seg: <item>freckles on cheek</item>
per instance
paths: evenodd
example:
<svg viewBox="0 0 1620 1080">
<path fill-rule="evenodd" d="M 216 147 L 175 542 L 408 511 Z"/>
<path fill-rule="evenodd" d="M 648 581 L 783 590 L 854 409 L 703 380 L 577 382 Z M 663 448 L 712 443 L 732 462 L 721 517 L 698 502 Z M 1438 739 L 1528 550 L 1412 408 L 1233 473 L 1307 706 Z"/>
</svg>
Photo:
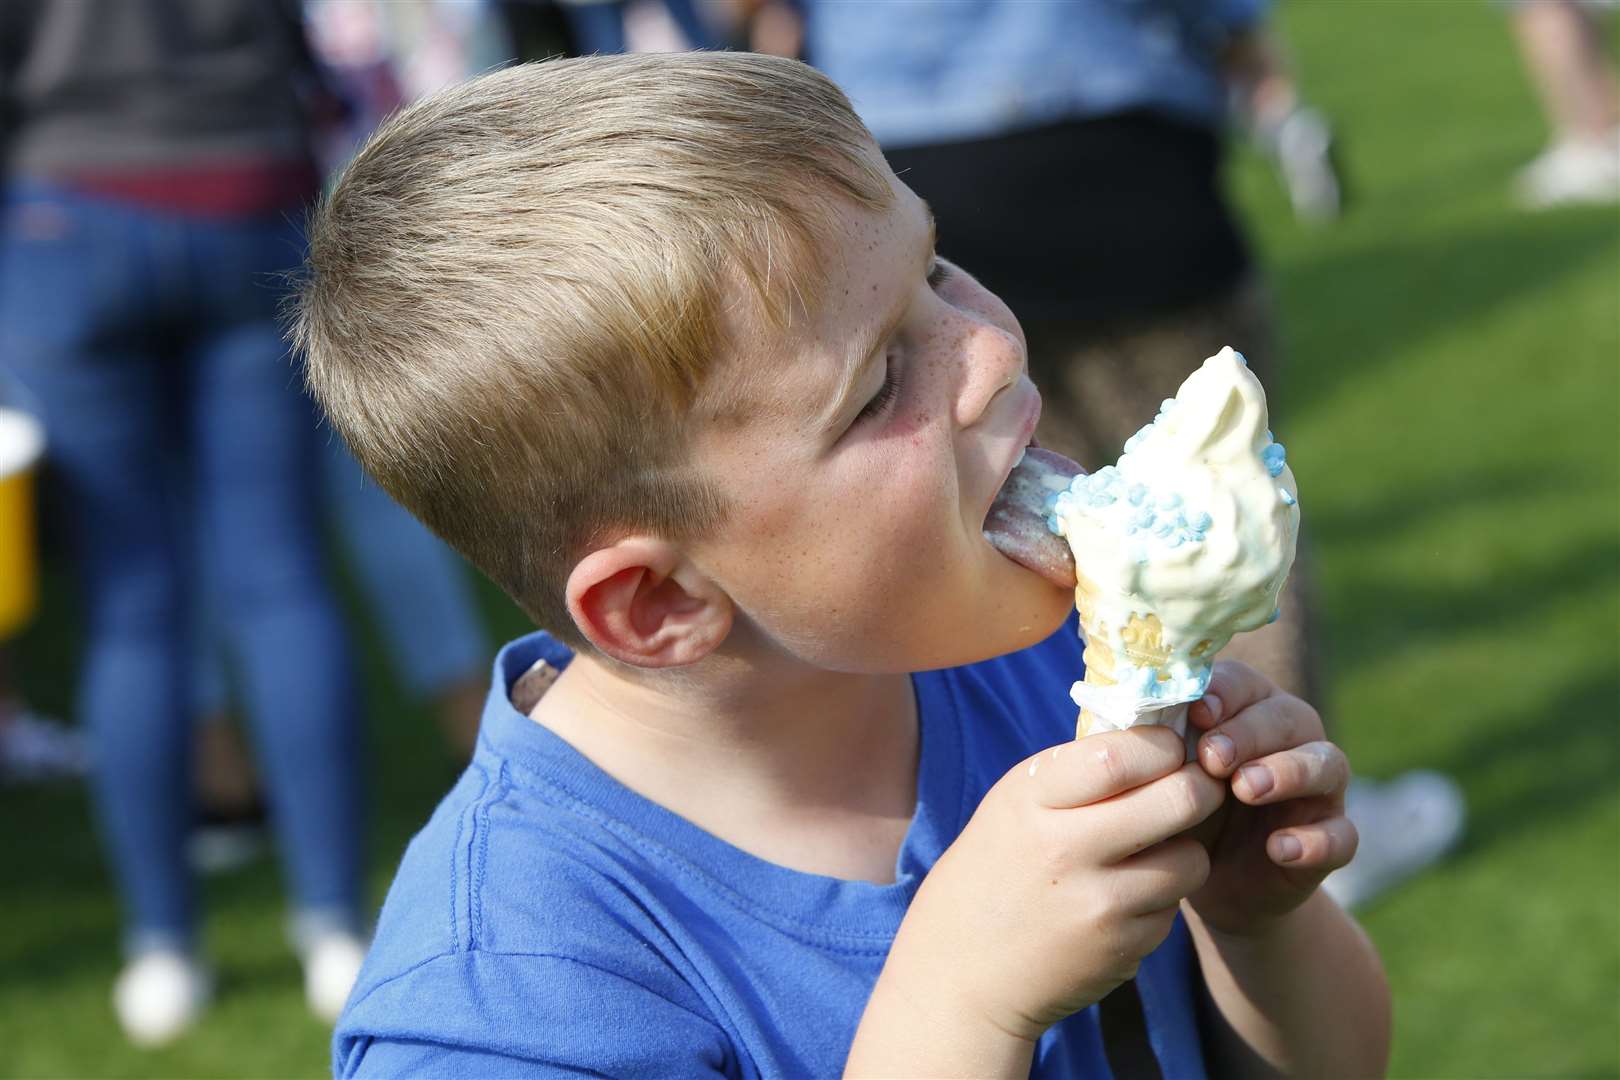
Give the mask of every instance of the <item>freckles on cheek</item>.
<svg viewBox="0 0 1620 1080">
<path fill-rule="evenodd" d="M 921 447 L 925 441 L 922 433 L 933 420 L 933 413 L 924 406 L 900 411 L 892 422 L 889 434 L 893 438 L 908 439 L 913 447 Z"/>
</svg>

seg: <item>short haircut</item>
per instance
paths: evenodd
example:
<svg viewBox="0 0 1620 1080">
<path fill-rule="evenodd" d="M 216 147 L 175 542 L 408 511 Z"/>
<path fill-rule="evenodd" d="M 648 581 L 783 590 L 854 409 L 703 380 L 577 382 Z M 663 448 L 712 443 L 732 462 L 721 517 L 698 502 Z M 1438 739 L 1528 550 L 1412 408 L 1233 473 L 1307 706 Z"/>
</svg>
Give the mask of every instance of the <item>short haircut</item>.
<svg viewBox="0 0 1620 1080">
<path fill-rule="evenodd" d="M 291 311 L 293 344 L 304 354 L 309 387 L 363 466 L 389 493 L 502 587 L 534 621 L 578 648 L 587 646 L 567 613 L 564 591 L 570 568 L 594 545 L 635 530 L 678 541 L 700 536 L 723 519 L 725 501 L 688 463 L 695 419 L 722 423 L 746 410 L 746 362 L 712 381 L 716 368 L 739 357 L 738 309 L 783 330 L 825 285 L 820 253 L 836 200 L 881 210 L 893 201 L 870 136 L 834 83 L 797 61 L 745 53 L 710 52 L 556 60 L 510 67 L 468 81 L 404 109 L 374 133 L 309 219 L 309 257 Z"/>
</svg>

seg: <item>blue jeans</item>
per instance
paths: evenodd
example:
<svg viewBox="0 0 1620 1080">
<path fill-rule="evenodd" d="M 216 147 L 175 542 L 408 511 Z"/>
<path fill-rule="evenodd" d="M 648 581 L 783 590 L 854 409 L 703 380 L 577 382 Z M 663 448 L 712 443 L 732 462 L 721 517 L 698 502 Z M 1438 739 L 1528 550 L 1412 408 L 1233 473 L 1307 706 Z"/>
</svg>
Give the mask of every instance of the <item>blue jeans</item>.
<svg viewBox="0 0 1620 1080">
<path fill-rule="evenodd" d="M 344 552 L 388 646 L 394 676 L 417 698 L 429 698 L 466 679 L 483 680 L 493 655 L 478 615 L 466 567 L 460 558 L 368 477 L 337 435 L 323 431 L 319 454 L 324 511 L 337 524 Z M 226 709 L 230 697 L 221 652 L 202 640 L 193 670 L 195 713 L 202 718 Z M 200 613 L 205 625 L 213 618 L 211 606 Z"/>
<path fill-rule="evenodd" d="M 282 216 L 222 222 L 162 213 L 29 183 L 7 190 L 0 236 L 0 361 L 38 398 L 48 430 L 50 462 L 85 610 L 85 650 L 76 706 L 97 758 L 93 787 L 100 823 L 124 898 L 131 945 L 191 944 L 196 918 L 184 846 L 191 822 L 189 628 L 194 607 L 193 537 L 207 537 L 220 625 L 241 677 L 291 888 L 306 924 L 357 923 L 361 870 L 358 718 L 349 645 L 325 575 L 314 495 L 315 429 L 275 319 L 281 288 L 272 275 L 296 267 L 303 253 L 301 231 Z"/>
<path fill-rule="evenodd" d="M 576 39 L 576 47 L 581 55 L 622 53 L 626 50 L 625 11 L 628 6 L 627 0 L 600 0 L 592 3 L 564 3 L 563 9 Z M 703 21 L 692 0 L 663 0 L 666 10 L 692 49 L 716 49 L 725 47 L 726 43 Z"/>
</svg>

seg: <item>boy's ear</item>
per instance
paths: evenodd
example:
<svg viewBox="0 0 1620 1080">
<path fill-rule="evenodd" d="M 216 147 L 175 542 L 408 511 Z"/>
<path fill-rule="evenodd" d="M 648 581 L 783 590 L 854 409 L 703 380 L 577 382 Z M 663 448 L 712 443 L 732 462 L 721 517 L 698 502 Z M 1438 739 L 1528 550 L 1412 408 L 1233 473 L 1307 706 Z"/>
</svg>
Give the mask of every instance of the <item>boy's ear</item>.
<svg viewBox="0 0 1620 1080">
<path fill-rule="evenodd" d="M 734 613 L 730 599 L 716 584 L 686 561 L 679 550 L 667 542 L 643 537 L 628 537 L 589 553 L 575 565 L 566 584 L 566 600 L 569 612 L 585 637 L 604 655 L 635 667 L 660 668 L 694 663 L 711 653 L 729 634 Z"/>
</svg>

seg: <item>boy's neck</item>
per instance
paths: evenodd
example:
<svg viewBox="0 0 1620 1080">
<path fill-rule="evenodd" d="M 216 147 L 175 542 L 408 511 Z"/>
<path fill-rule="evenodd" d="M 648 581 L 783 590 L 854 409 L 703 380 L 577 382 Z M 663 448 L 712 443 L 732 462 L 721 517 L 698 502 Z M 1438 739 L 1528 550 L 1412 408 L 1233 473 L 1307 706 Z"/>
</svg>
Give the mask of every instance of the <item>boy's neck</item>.
<svg viewBox="0 0 1620 1080">
<path fill-rule="evenodd" d="M 918 742 L 917 710 L 908 675 L 849 675 L 799 667 L 764 674 L 758 664 L 711 657 L 701 672 L 681 671 L 668 678 L 637 678 L 581 653 L 529 714 L 626 786 L 751 854 L 793 869 L 849 879 L 892 882 L 897 853 L 915 809 Z"/>
</svg>

